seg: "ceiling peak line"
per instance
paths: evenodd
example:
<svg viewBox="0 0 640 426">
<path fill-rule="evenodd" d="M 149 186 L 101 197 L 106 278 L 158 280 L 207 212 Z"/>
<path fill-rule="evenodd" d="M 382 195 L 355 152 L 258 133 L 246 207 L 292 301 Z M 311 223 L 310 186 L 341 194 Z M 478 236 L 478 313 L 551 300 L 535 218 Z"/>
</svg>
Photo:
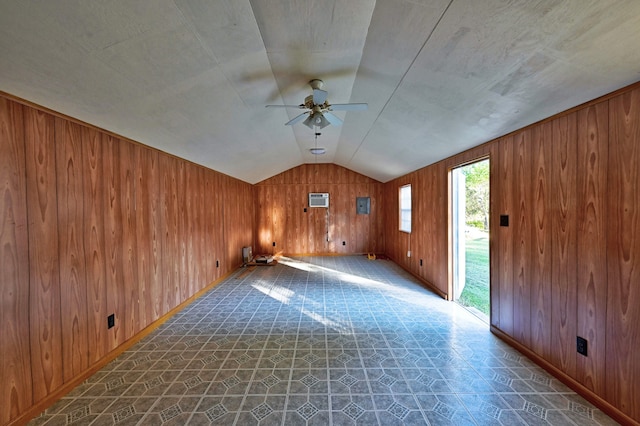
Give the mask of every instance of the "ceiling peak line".
<svg viewBox="0 0 640 426">
<path fill-rule="evenodd" d="M 389 103 L 396 93 L 402 83 L 427 44 L 430 40 L 454 1 L 455 0 L 450 0 L 439 17 L 435 24 L 409 65 L 405 71 L 392 92 L 377 115 L 373 123 L 375 124 L 387 107 Z M 360 149 L 374 127 L 373 124 L 366 133 L 349 159 L 348 163 L 349 165 Z"/>
</svg>

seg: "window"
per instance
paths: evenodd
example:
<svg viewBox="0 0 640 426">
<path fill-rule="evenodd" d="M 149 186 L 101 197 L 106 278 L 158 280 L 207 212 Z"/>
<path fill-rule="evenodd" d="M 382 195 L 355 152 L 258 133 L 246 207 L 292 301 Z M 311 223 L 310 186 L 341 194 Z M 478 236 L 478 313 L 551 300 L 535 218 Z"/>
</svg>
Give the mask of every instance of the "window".
<svg viewBox="0 0 640 426">
<path fill-rule="evenodd" d="M 399 206 L 400 210 L 399 214 L 400 220 L 400 231 L 411 233 L 411 184 L 400 187 L 399 196 Z"/>
</svg>

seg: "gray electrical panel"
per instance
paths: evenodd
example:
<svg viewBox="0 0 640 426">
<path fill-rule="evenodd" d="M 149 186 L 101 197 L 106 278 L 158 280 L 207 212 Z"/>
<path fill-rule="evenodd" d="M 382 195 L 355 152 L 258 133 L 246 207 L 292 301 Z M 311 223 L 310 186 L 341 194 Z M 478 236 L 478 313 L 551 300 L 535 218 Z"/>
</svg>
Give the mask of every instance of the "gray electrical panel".
<svg viewBox="0 0 640 426">
<path fill-rule="evenodd" d="M 357 197 L 356 200 L 356 213 L 359 214 L 369 214 L 370 212 L 370 197 Z"/>
</svg>

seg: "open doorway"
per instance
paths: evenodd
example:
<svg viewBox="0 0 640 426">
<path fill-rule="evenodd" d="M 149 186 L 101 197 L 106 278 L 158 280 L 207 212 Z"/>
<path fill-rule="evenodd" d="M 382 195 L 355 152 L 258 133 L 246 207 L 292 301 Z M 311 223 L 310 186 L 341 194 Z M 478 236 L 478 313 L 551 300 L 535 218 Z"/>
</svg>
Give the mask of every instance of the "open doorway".
<svg viewBox="0 0 640 426">
<path fill-rule="evenodd" d="M 452 169 L 452 224 L 453 236 L 452 240 L 453 268 L 453 300 L 459 303 L 487 322 L 489 322 L 490 303 L 489 236 L 489 180 L 490 166 L 488 158 Z"/>
</svg>

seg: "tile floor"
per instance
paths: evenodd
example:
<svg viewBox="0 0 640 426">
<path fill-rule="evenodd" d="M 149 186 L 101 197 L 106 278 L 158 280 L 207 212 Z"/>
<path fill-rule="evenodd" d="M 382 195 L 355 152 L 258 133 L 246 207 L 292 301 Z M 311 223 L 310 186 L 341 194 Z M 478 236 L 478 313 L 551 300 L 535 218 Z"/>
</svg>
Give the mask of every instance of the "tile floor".
<svg viewBox="0 0 640 426">
<path fill-rule="evenodd" d="M 178 314 L 37 417 L 29 424 L 64 425 L 210 425 L 461 425 L 609 425 L 617 423 L 487 331 L 489 326 L 456 304 L 445 301 L 426 290 L 392 262 L 351 256 L 283 259 L 275 266 L 241 269 Z"/>
</svg>

